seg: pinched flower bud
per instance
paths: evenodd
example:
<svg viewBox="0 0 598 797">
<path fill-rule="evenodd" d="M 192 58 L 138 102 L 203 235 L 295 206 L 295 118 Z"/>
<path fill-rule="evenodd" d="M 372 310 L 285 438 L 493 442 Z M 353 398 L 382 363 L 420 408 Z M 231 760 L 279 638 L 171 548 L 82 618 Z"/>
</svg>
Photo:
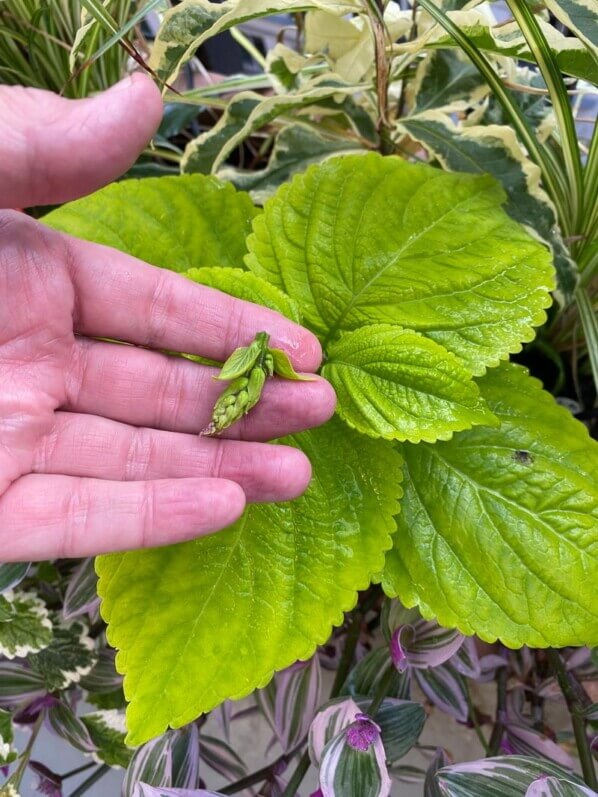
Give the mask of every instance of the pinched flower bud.
<svg viewBox="0 0 598 797">
<path fill-rule="evenodd" d="M 234 380 L 219 397 L 214 407 L 210 424 L 201 431 L 200 435 L 207 436 L 219 433 L 230 426 L 238 420 L 245 414 L 249 399 L 248 392 L 249 378 L 242 376 Z"/>
<path fill-rule="evenodd" d="M 257 404 L 261 396 L 266 379 L 266 373 L 263 367 L 256 365 L 252 370 L 249 376 L 248 389 L 248 401 L 246 411 L 247 412 Z"/>
</svg>

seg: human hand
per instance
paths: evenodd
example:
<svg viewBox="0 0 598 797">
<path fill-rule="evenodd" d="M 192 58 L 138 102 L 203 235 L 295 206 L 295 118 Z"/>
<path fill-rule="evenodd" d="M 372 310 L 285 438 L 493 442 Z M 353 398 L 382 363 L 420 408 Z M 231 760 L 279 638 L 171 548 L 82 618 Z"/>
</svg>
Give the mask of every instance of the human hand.
<svg viewBox="0 0 598 797">
<path fill-rule="evenodd" d="M 322 358 L 319 342 L 311 333 L 271 311 L 212 290 L 108 248 L 62 236 L 18 212 L 2 210 L 0 216 L 0 562 L 77 556 L 178 542 L 225 527 L 239 517 L 248 501 L 288 500 L 304 492 L 311 475 L 310 463 L 298 449 L 261 442 L 323 423 L 333 412 L 335 400 L 331 387 L 322 379 L 303 383 L 269 380 L 261 403 L 224 440 L 199 438 L 222 386 L 211 379 L 215 370 L 149 349 L 184 351 L 221 361 L 237 346 L 248 344 L 259 330 L 269 331 L 273 345 L 285 349 L 298 370 L 314 371 Z M 96 98 L 74 102 L 37 90 L 0 86 L 0 209 L 66 201 L 99 188 L 126 170 L 156 130 L 163 110 L 159 93 L 147 77 L 138 74 Z M 92 338 L 118 339 L 138 346 L 102 342 Z"/>
</svg>

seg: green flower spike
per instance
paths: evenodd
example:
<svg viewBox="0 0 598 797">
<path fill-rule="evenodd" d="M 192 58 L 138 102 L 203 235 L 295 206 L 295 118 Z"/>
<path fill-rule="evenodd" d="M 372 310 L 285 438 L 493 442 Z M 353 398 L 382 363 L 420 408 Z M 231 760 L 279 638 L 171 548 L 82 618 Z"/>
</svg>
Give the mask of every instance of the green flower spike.
<svg viewBox="0 0 598 797">
<path fill-rule="evenodd" d="M 232 380 L 217 400 L 213 410 L 211 422 L 200 432 L 201 436 L 217 435 L 247 414 L 259 402 L 266 379 L 274 374 L 290 380 L 310 381 L 312 377 L 304 377 L 296 373 L 287 355 L 281 350 L 268 348 L 269 334 L 265 332 L 259 332 L 249 346 L 236 349 L 224 364 L 220 372 L 214 379 L 225 381 Z"/>
</svg>

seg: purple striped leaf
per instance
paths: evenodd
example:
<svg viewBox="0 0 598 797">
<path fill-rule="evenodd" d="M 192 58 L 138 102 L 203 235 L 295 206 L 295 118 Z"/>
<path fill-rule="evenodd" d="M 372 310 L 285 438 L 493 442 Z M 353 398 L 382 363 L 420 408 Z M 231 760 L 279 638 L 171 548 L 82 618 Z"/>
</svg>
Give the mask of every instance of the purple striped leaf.
<svg viewBox="0 0 598 797">
<path fill-rule="evenodd" d="M 474 637 L 468 637 L 463 640 L 463 643 L 451 658 L 451 663 L 458 672 L 465 677 L 475 680 L 479 679 L 482 674 L 482 669 L 480 659 L 477 652 Z"/>
<path fill-rule="evenodd" d="M 390 668 L 394 670 L 391 682 L 388 687 L 387 696 L 396 698 L 405 699 L 410 699 L 410 677 L 408 673 L 400 673 L 395 669 L 388 649 L 381 647 L 370 652 L 354 666 L 341 690 L 341 695 L 349 695 L 353 697 L 374 697 L 382 681 Z"/>
<path fill-rule="evenodd" d="M 390 775 L 393 780 L 405 783 L 424 783 L 426 772 L 421 768 L 409 765 L 392 765 L 388 764 L 388 770 Z"/>
<path fill-rule="evenodd" d="M 541 776 L 534 781 L 528 788 L 524 797 L 595 797 L 596 792 L 584 786 L 578 785 L 566 780 L 554 777 L 545 776 Z"/>
<path fill-rule="evenodd" d="M 321 688 L 321 670 L 318 656 L 313 656 L 309 661 L 296 663 L 276 676 L 276 691 L 274 709 L 274 729 L 283 751 L 288 752 L 297 746 L 306 736 L 313 718 L 320 702 Z"/>
<path fill-rule="evenodd" d="M 502 667 L 508 666 L 508 662 L 504 657 L 497 654 L 489 654 L 480 658 L 480 676 L 476 679 L 481 682 L 487 682 L 495 679 L 496 674 L 496 670 Z"/>
<path fill-rule="evenodd" d="M 381 738 L 379 726 L 366 715 L 358 714 L 357 719 L 347 727 L 340 731 L 326 746 L 323 752 L 319 771 L 320 788 L 324 797 L 389 797 L 392 784 L 387 769 L 385 752 Z"/>
<path fill-rule="evenodd" d="M 574 764 L 573 760 L 565 750 L 546 736 L 532 728 L 514 723 L 506 723 L 505 728 L 506 740 L 510 750 L 517 755 L 530 756 L 535 756 L 552 761 L 568 769 L 573 769 Z"/>
<path fill-rule="evenodd" d="M 47 717 L 48 723 L 51 728 L 58 736 L 66 741 L 73 747 L 85 753 L 92 753 L 96 751 L 96 747 L 85 724 L 76 715 L 69 705 L 63 701 L 60 701 L 51 706 L 47 713 Z"/>
<path fill-rule="evenodd" d="M 584 787 L 583 782 L 576 776 L 548 760 L 513 755 L 485 759 L 453 765 L 440 769 L 434 776 L 442 797 L 513 797 L 523 797 L 532 783 L 544 776 L 552 776 L 576 786 Z"/>
<path fill-rule="evenodd" d="M 14 662 L 0 662 L 0 707 L 9 707 L 21 704 L 28 700 L 31 701 L 39 697 L 43 697 L 46 693 L 42 677 L 21 664 Z"/>
<path fill-rule="evenodd" d="M 438 708 L 461 722 L 466 722 L 469 714 L 468 707 L 466 687 L 462 676 L 447 664 L 443 664 L 433 669 L 422 670 L 418 669 L 414 670 L 417 682 L 429 701 Z"/>
<path fill-rule="evenodd" d="M 422 619 L 413 624 L 400 626 L 393 631 L 390 645 L 392 661 L 400 672 L 404 671 L 407 667 L 426 669 L 439 666 L 452 657 L 459 650 L 466 637 L 454 629 L 446 629 L 431 621 L 426 621 Z"/>
<path fill-rule="evenodd" d="M 265 687 L 254 692 L 254 696 L 257 704 L 262 713 L 272 729 L 274 730 L 275 726 L 275 721 L 276 685 L 276 680 L 274 677 Z"/>
<path fill-rule="evenodd" d="M 426 717 L 423 706 L 419 703 L 391 698 L 386 698 L 381 705 L 374 718 L 380 729 L 381 736 L 389 766 L 394 765 L 415 745 L 422 731 Z M 367 714 L 371 704 L 371 700 L 357 700 L 360 711 Z"/>
<path fill-rule="evenodd" d="M 201 784 L 199 773 L 200 753 L 200 738 L 198 726 L 194 723 L 171 733 L 172 760 L 171 781 L 172 786 L 185 789 L 197 789 Z"/>
<path fill-rule="evenodd" d="M 343 729 L 353 722 L 362 709 L 351 698 L 341 697 L 333 700 L 321 707 L 314 718 L 309 729 L 308 744 L 310 759 L 314 766 L 319 766 L 322 754 L 326 745 Z"/>
<path fill-rule="evenodd" d="M 136 750 L 130 763 L 125 775 L 122 792 L 122 797 L 141 797 L 135 791 L 138 784 L 142 784 L 158 787 L 172 787 L 172 749 L 171 730 L 161 736 L 147 743 Z"/>
<path fill-rule="evenodd" d="M 110 648 L 103 648 L 99 651 L 98 660 L 90 672 L 82 677 L 79 685 L 84 689 L 94 694 L 109 694 L 114 692 L 122 686 L 123 679 L 121 675 L 117 673 L 115 665 L 115 651 Z"/>
<path fill-rule="evenodd" d="M 82 561 L 70 577 L 65 594 L 62 613 L 64 619 L 69 620 L 94 611 L 99 604 L 99 598 L 97 594 L 97 583 L 98 579 L 95 570 L 93 557 Z"/>
<path fill-rule="evenodd" d="M 224 777 L 229 781 L 235 781 L 247 774 L 247 767 L 243 761 L 231 747 L 229 744 L 222 740 L 202 734 L 200 736 L 200 760 L 213 770 Z"/>
<path fill-rule="evenodd" d="M 423 797 L 444 797 L 441 791 L 436 779 L 437 772 L 451 763 L 447 753 L 444 749 L 439 747 L 436 752 L 429 766 L 425 776 Z"/>
<path fill-rule="evenodd" d="M 152 786 L 145 783 L 138 783 L 133 793 L 132 797 L 225 797 L 219 793 L 202 789 L 192 789 L 194 790 Z"/>
</svg>

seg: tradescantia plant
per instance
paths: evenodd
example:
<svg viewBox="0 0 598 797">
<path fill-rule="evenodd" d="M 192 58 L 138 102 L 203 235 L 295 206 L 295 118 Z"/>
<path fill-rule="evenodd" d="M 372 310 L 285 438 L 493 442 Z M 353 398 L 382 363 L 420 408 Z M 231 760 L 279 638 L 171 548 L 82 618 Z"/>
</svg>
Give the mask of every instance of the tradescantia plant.
<svg viewBox="0 0 598 797">
<path fill-rule="evenodd" d="M 267 305 L 308 326 L 320 337 L 325 354 L 322 372 L 338 390 L 338 416 L 322 427 L 284 441 L 301 448 L 311 459 L 315 476 L 306 496 L 288 505 L 253 505 L 237 523 L 218 535 L 172 547 L 99 557 L 96 565 L 109 642 L 118 649 L 117 667 L 125 676 L 128 742 L 135 746 L 268 683 L 274 672 L 312 655 L 370 582 L 381 582 L 385 592 L 448 627 L 511 647 L 572 646 L 598 643 L 598 619 L 595 606 L 598 448 L 586 431 L 522 367 L 506 361 L 544 320 L 555 278 L 549 252 L 503 211 L 504 192 L 491 177 L 444 172 L 391 157 L 369 154 L 331 159 L 284 184 L 259 213 L 246 195 L 208 176 L 169 177 L 120 183 L 51 213 L 45 221 L 58 229 L 119 248 L 231 294 Z M 138 235 L 152 221 L 153 239 Z"/>
</svg>

